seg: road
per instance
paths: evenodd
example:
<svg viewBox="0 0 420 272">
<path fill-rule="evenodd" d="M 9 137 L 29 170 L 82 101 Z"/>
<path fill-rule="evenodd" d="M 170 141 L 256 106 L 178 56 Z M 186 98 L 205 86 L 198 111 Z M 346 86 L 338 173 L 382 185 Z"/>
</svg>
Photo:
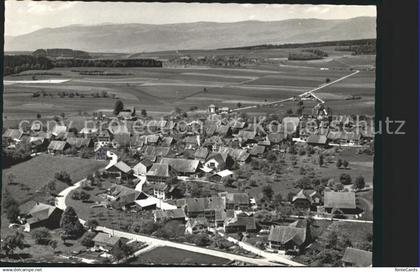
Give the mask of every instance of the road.
<svg viewBox="0 0 420 272">
<path fill-rule="evenodd" d="M 357 70 L 356 71 L 352 73 L 335 80 L 305 92 L 297 96 L 300 97 L 312 96 L 314 92 L 327 87 L 338 82 L 350 77 L 360 72 L 361 71 Z M 268 106 L 283 103 L 288 101 L 292 101 L 296 98 L 293 97 L 289 97 L 291 98 L 284 99 L 277 101 L 267 103 L 260 105 L 249 106 L 231 110 L 234 111 L 239 111 L 243 110 L 256 108 L 259 106 Z"/>
<path fill-rule="evenodd" d="M 108 228 L 102 226 L 98 226 L 97 229 L 98 231 L 102 231 L 110 234 L 114 236 L 122 237 L 126 238 L 130 240 L 134 240 L 146 243 L 153 247 L 164 246 L 178 248 L 183 250 L 201 253 L 231 260 L 241 261 L 255 265 L 262 266 L 277 266 L 280 265 L 272 262 L 266 258 L 256 259 L 234 254 L 227 253 L 220 251 L 185 244 L 177 243 L 147 236 L 124 232 Z M 65 210 L 67 206 L 66 205 L 65 200 L 68 195 L 72 190 L 77 189 L 80 185 L 85 179 L 84 179 L 67 188 L 62 191 L 56 199 L 56 207 Z M 291 260 L 284 259 L 281 263 L 285 263 L 287 265 Z M 83 225 L 86 221 L 80 218 L 79 219 Z"/>
<path fill-rule="evenodd" d="M 214 229 L 210 229 L 211 232 L 217 233 L 223 237 L 227 236 L 226 237 L 227 240 L 239 246 L 244 249 L 262 257 L 270 261 L 275 262 L 282 263 L 291 266 L 304 266 L 303 264 L 292 261 L 285 256 L 284 255 L 276 254 L 264 251 L 249 244 L 238 240 L 232 237 L 230 237 L 222 233 L 221 233 Z"/>
<path fill-rule="evenodd" d="M 171 247 L 203 254 L 210 255 L 231 260 L 235 260 L 261 266 L 272 266 L 279 265 L 272 262 L 265 258 L 257 259 L 247 257 L 243 256 L 210 249 L 196 246 L 178 243 L 151 237 L 130 233 L 115 230 L 100 226 L 96 229 L 115 236 L 127 238 L 127 239 L 140 241 L 156 247 L 160 246 L 164 246 Z"/>
</svg>

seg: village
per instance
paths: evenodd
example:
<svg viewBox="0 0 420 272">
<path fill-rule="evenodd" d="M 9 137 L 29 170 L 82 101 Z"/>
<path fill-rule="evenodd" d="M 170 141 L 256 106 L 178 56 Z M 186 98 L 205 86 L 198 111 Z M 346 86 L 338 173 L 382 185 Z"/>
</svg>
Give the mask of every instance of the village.
<svg viewBox="0 0 420 272">
<path fill-rule="evenodd" d="M 44 187 L 44 196 L 33 200 L 26 213 L 17 208 L 12 194 L 4 197 L 9 229 L 22 230 L 36 237 L 36 242 L 54 247 L 50 232 L 58 230 L 64 243 L 68 240 L 80 241 L 82 248 L 71 252 L 69 259 L 90 263 L 128 263 L 159 247 L 172 247 L 219 257 L 225 256 L 230 265 L 284 265 L 289 266 L 312 265 L 317 262 L 343 266 L 371 266 L 372 233 L 372 208 L 366 196 L 372 192 L 372 177 L 358 174 L 358 164 L 349 159 L 359 156 L 372 159 L 374 134 L 367 118 L 362 125 L 348 116 L 334 116 L 321 104 L 314 106 L 310 113 L 302 113 L 303 101 L 296 101 L 297 112 L 289 111 L 285 117 L 271 114 L 259 119 L 245 112 L 211 104 L 207 109 L 194 109 L 187 112 L 177 108 L 170 114 L 158 120 L 152 119 L 144 109 L 139 114 L 134 107 L 125 108 L 122 102 L 117 99 L 113 114 L 96 113 L 84 117 L 84 123 L 75 124 L 63 115 L 54 117 L 54 125 L 46 127 L 44 121 L 36 120 L 19 128 L 7 128 L 2 132 L 3 153 L 17 162 L 48 156 L 53 158 L 76 157 L 80 160 L 103 161 L 105 166 L 76 181 L 70 179 L 74 174 L 57 169 L 56 178 Z M 16 240 L 20 232 L 2 238 L 2 249 L 8 254 L 17 250 Z M 347 232 L 341 230 L 331 231 L 333 224 L 351 225 Z M 351 229 L 361 232 L 359 241 L 352 241 Z M 67 184 L 61 192 L 56 192 L 57 183 Z"/>
</svg>

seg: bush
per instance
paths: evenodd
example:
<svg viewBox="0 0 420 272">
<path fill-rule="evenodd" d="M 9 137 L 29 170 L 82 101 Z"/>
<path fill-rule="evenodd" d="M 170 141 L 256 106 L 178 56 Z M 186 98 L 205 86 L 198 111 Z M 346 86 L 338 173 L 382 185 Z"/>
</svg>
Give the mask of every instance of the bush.
<svg viewBox="0 0 420 272">
<path fill-rule="evenodd" d="M 86 247 L 93 247 L 94 245 L 93 239 L 96 235 L 96 233 L 92 232 L 87 232 L 82 236 L 81 240 L 81 244 Z"/>
<path fill-rule="evenodd" d="M 51 235 L 48 229 L 47 229 L 43 227 L 41 228 L 39 228 L 32 231 L 31 236 L 35 241 L 37 244 L 48 245 L 51 240 Z"/>
<path fill-rule="evenodd" d="M 353 186 L 356 189 L 363 189 L 365 186 L 365 181 L 363 176 L 358 176 L 355 180 Z"/>
<path fill-rule="evenodd" d="M 202 247 L 207 246 L 210 244 L 210 240 L 207 234 L 202 233 L 194 236 L 194 243 L 198 246 Z"/>
<path fill-rule="evenodd" d="M 69 185 L 72 185 L 72 181 L 70 175 L 65 171 L 61 171 L 56 173 L 55 174 L 54 178 Z"/>
<path fill-rule="evenodd" d="M 18 217 L 20 214 L 19 206 L 17 205 L 12 205 L 7 208 L 6 213 L 7 219 L 11 222 L 16 222 Z"/>
<path fill-rule="evenodd" d="M 352 179 L 350 175 L 345 173 L 344 173 L 340 175 L 340 182 L 344 185 L 348 185 L 352 183 Z"/>
</svg>

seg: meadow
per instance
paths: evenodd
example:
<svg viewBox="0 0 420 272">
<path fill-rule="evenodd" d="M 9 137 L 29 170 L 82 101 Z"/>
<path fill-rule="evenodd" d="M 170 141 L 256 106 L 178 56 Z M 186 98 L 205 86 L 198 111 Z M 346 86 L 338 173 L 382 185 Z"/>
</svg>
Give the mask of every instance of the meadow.
<svg viewBox="0 0 420 272">
<path fill-rule="evenodd" d="M 176 106 L 187 111 L 196 105 L 200 110 L 206 110 L 208 105 L 213 103 L 219 106 L 237 107 L 238 102 L 245 105 L 281 100 L 301 93 L 324 84 L 328 79 L 331 81 L 351 73 L 351 68 L 374 65 L 375 56 L 353 56 L 346 52 L 335 51 L 331 48 L 323 48 L 331 55 L 324 60 L 304 61 L 287 61 L 287 53 L 295 49 L 266 49 L 250 50 L 240 49 L 197 51 L 187 51 L 190 56 L 222 55 L 227 56 L 244 56 L 258 58 L 261 62 L 252 66 L 236 67 L 196 67 L 130 68 L 108 68 L 94 67 L 72 68 L 55 68 L 48 71 L 25 71 L 18 75 L 4 77 L 5 80 L 32 80 L 35 73 L 36 80 L 47 79 L 69 79 L 69 81 L 58 84 L 20 84 L 4 85 L 4 120 L 6 124 L 13 120 L 24 118 L 33 118 L 37 114 L 52 116 L 65 112 L 67 116 L 80 114 L 82 112 L 111 111 L 117 98 L 121 99 L 126 106 L 135 106 L 137 110 L 146 109 L 150 115 L 159 115 L 173 111 Z M 319 91 L 318 95 L 327 101 L 327 105 L 333 108 L 334 113 L 348 114 L 357 113 L 374 114 L 375 72 L 365 69 L 359 73 Z M 175 52 L 146 53 L 145 57 L 171 58 Z M 263 112 L 284 112 L 295 103 L 286 104 L 282 106 L 278 106 Z M 102 71 L 118 75 L 90 75 L 80 74 L 79 71 Z M 77 92 L 80 96 L 61 98 L 58 93 L 63 92 Z M 94 97 L 90 94 L 104 92 L 109 94 L 108 98 Z M 352 95 L 361 96 L 361 100 L 353 101 L 344 99 Z M 45 92 L 53 95 L 33 97 L 33 92 Z"/>
</svg>

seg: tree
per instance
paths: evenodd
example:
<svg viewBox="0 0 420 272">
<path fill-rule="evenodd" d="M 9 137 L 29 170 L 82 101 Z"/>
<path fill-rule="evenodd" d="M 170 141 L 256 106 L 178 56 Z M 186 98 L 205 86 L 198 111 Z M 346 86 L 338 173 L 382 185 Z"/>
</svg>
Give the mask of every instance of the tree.
<svg viewBox="0 0 420 272">
<path fill-rule="evenodd" d="M 224 186 L 228 187 L 232 187 L 233 184 L 235 180 L 233 178 L 229 177 L 227 178 L 226 178 L 224 182 Z"/>
<path fill-rule="evenodd" d="M 264 195 L 265 196 L 269 199 L 271 200 L 273 196 L 274 192 L 271 186 L 269 185 L 267 185 L 262 188 L 262 192 Z"/>
<path fill-rule="evenodd" d="M 266 157 L 269 162 L 275 162 L 277 159 L 277 155 L 274 153 L 276 152 L 270 151 L 268 152 Z"/>
<path fill-rule="evenodd" d="M 343 164 L 341 159 L 338 159 L 336 163 L 336 167 L 339 168 L 341 168 L 342 164 Z"/>
<path fill-rule="evenodd" d="M 129 245 L 125 244 L 127 243 L 120 242 L 120 243 L 113 247 L 113 248 L 111 251 L 112 254 L 115 258 L 119 260 L 127 257 L 134 253 L 134 252 L 133 248 Z"/>
<path fill-rule="evenodd" d="M 283 198 L 281 194 L 279 193 L 278 193 L 274 195 L 273 203 L 276 208 L 281 206 L 283 201 Z"/>
<path fill-rule="evenodd" d="M 324 156 L 325 155 L 321 154 L 318 159 L 319 166 L 322 167 L 324 163 Z"/>
<path fill-rule="evenodd" d="M 202 247 L 206 246 L 210 244 L 210 240 L 207 234 L 202 233 L 194 236 L 194 243 L 198 246 Z"/>
<path fill-rule="evenodd" d="M 353 187 L 356 189 L 363 189 L 365 186 L 365 181 L 363 176 L 358 176 L 354 181 Z"/>
<path fill-rule="evenodd" d="M 93 219 L 89 219 L 85 224 L 85 225 L 88 229 L 93 231 L 93 230 L 97 229 L 96 228 L 99 224 L 99 222 L 97 220 Z"/>
<path fill-rule="evenodd" d="M 23 249 L 24 247 L 24 237 L 23 233 L 19 232 L 15 232 L 14 234 L 10 234 L 6 236 L 6 237 L 2 243 L 2 251 L 4 251 L 8 256 L 13 254 L 16 248 Z"/>
<path fill-rule="evenodd" d="M 9 173 L 9 175 L 8 173 L 6 177 L 7 181 L 7 184 L 11 185 L 11 184 L 15 183 L 16 178 L 14 174 L 13 173 Z"/>
<path fill-rule="evenodd" d="M 287 115 L 292 115 L 293 114 L 293 110 L 292 109 L 288 109 L 286 112 Z"/>
<path fill-rule="evenodd" d="M 344 185 L 348 185 L 352 183 L 352 179 L 350 175 L 345 173 L 342 173 L 340 176 L 340 182 Z"/>
<path fill-rule="evenodd" d="M 312 183 L 310 179 L 311 178 L 309 178 L 305 176 L 301 178 L 296 182 L 295 187 L 297 187 L 301 189 L 311 189 L 312 187 Z"/>
<path fill-rule="evenodd" d="M 39 113 L 37 113 L 36 116 L 37 119 L 41 119 L 41 114 Z"/>
<path fill-rule="evenodd" d="M 46 245 L 51 241 L 51 235 L 48 229 L 44 227 L 42 227 L 32 231 L 31 236 L 34 239 L 37 244 Z"/>
<path fill-rule="evenodd" d="M 75 211 L 72 207 L 68 206 L 62 215 L 60 223 L 60 227 L 63 229 L 64 233 L 68 237 L 72 239 L 76 239 L 82 235 L 84 231 L 84 229 Z"/>
<path fill-rule="evenodd" d="M 146 117 L 147 117 L 147 111 L 144 109 L 142 109 L 141 112 L 141 116 Z"/>
<path fill-rule="evenodd" d="M 335 187 L 335 191 L 342 191 L 344 189 L 344 185 L 340 183 L 336 183 L 334 187 Z"/>
<path fill-rule="evenodd" d="M 56 172 L 54 176 L 55 178 L 56 179 L 69 185 L 72 185 L 72 180 L 69 174 L 65 171 L 59 171 L 61 172 Z"/>
<path fill-rule="evenodd" d="M 87 232 L 82 236 L 81 240 L 81 244 L 86 247 L 93 247 L 94 245 L 93 239 L 96 235 L 96 233 L 92 232 Z"/>
<path fill-rule="evenodd" d="M 328 83 L 330 82 L 330 78 L 326 78 L 325 82 Z"/>
<path fill-rule="evenodd" d="M 344 160 L 343 163 L 343 167 L 347 169 L 349 165 L 349 162 L 346 160 Z"/>
<path fill-rule="evenodd" d="M 16 204 L 12 204 L 7 208 L 6 213 L 7 219 L 11 222 L 16 222 L 20 214 L 19 206 Z"/>
<path fill-rule="evenodd" d="M 114 115 L 118 115 L 124 108 L 124 105 L 122 101 L 118 99 L 115 103 L 114 106 L 114 112 L 113 110 Z"/>
<path fill-rule="evenodd" d="M 237 104 L 237 108 L 241 108 L 242 106 L 242 105 L 239 101 Z"/>
</svg>

